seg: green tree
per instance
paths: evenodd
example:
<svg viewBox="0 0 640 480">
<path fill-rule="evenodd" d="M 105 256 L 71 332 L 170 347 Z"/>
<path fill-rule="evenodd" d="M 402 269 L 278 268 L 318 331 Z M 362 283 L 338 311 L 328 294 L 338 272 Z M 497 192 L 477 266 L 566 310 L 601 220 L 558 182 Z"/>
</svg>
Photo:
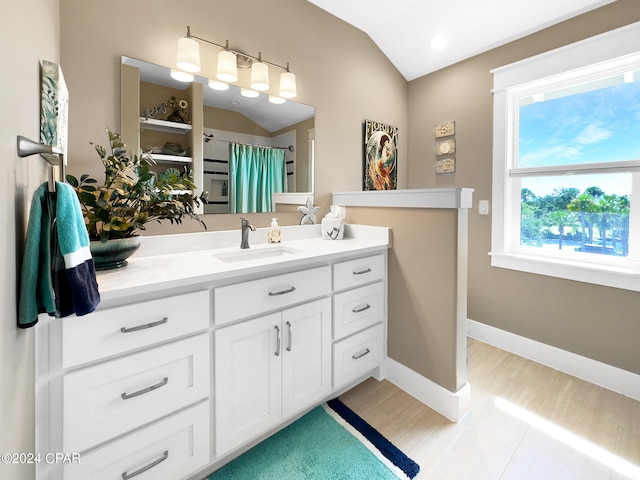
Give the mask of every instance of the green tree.
<svg viewBox="0 0 640 480">
<path fill-rule="evenodd" d="M 543 211 L 543 223 L 548 226 L 551 233 L 551 227 L 557 227 L 558 233 L 558 248 L 562 250 L 565 231 L 565 227 L 573 223 L 573 216 L 568 209 L 568 205 L 578 196 L 579 190 L 575 188 L 564 188 L 556 189 L 549 195 L 546 195 L 542 200 L 541 208 Z"/>
<path fill-rule="evenodd" d="M 541 246 L 543 239 L 541 228 L 540 213 L 538 204 L 539 199 L 529 188 L 522 188 L 521 194 L 520 244 L 524 245 L 535 246 Z"/>
<path fill-rule="evenodd" d="M 581 225 L 582 248 L 584 251 L 588 239 L 591 244 L 593 240 L 593 223 L 591 218 L 591 214 L 595 213 L 598 209 L 593 196 L 587 193 L 583 193 L 571 201 L 567 206 L 568 210 L 572 212 L 578 213 Z"/>
</svg>

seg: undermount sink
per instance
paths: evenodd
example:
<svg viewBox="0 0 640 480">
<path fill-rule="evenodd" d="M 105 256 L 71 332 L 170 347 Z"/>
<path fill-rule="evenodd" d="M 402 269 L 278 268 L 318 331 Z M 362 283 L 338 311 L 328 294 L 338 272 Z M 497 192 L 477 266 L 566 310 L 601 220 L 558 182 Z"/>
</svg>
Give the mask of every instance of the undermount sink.
<svg viewBox="0 0 640 480">
<path fill-rule="evenodd" d="M 299 253 L 301 251 L 292 248 L 281 246 L 276 246 L 274 247 L 262 248 L 241 250 L 241 251 L 226 252 L 218 254 L 214 254 L 215 258 L 223 262 L 230 263 L 250 261 L 259 260 L 267 258 L 278 257 L 295 253 Z"/>
</svg>

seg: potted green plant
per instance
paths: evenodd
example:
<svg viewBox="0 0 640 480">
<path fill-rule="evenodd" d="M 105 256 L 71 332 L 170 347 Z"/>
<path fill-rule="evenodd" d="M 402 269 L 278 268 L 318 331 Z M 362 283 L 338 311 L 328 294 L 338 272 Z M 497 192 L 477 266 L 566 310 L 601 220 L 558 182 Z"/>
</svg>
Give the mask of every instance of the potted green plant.
<svg viewBox="0 0 640 480">
<path fill-rule="evenodd" d="M 84 173 L 79 180 L 70 174 L 66 176 L 67 181 L 75 190 L 79 199 L 91 243 L 91 249 L 97 269 L 115 268 L 126 265 L 126 258 L 136 251 L 140 244 L 139 230 L 144 230 L 147 222 L 167 220 L 174 224 L 181 224 L 185 217 L 199 221 L 206 230 L 206 226 L 194 211 L 194 205 L 198 205 L 200 200 L 193 192 L 196 186 L 193 182 L 192 173 L 187 170 L 183 171 L 173 168 L 158 174 L 149 169 L 153 161 L 149 156 L 131 156 L 122 142 L 120 134 L 107 130 L 110 144 L 110 155 L 103 146 L 91 142 L 105 167 L 105 182 L 99 185 L 97 181 Z M 104 252 L 108 258 L 101 258 Z"/>
</svg>

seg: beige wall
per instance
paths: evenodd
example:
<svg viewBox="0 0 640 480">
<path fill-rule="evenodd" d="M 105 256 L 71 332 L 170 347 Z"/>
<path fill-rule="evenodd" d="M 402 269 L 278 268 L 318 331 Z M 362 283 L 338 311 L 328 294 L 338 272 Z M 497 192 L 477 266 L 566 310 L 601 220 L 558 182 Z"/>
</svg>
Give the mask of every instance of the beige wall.
<svg viewBox="0 0 640 480">
<path fill-rule="evenodd" d="M 457 297 L 458 227 L 458 211 L 453 209 L 374 208 L 347 207 L 348 221 L 359 224 L 391 227 L 393 248 L 389 251 L 388 272 L 388 356 L 452 392 L 458 391 L 466 383 L 466 321 L 461 325 L 458 319 L 458 309 L 464 310 L 464 301 L 460 304 Z"/>
<path fill-rule="evenodd" d="M 22 135 L 35 140 L 39 139 L 40 78 L 39 67 L 41 60 L 59 61 L 58 0 L 30 0 L 23 2 L 0 2 L 0 14 L 4 20 L 0 35 L 0 41 L 3 46 L 3 61 L 9 68 L 4 68 L 0 81 L 4 92 L 2 114 L 0 118 L 0 189 L 3 195 L 0 204 L 0 216 L 2 223 L 0 230 L 1 257 L 0 294 L 0 452 L 31 452 L 35 451 L 34 426 L 34 329 L 20 330 L 16 327 L 17 308 L 16 303 L 17 290 L 16 281 L 19 264 L 15 258 L 21 258 L 31 195 L 37 186 L 47 178 L 45 162 L 39 155 L 20 159 L 16 151 L 16 135 Z M 34 465 L 8 465 L 0 462 L 0 477 L 4 480 L 32 480 L 35 476 Z M 20 39 L 20 48 L 9 48 L 16 45 L 16 39 Z"/>
<path fill-rule="evenodd" d="M 637 0 L 619 0 L 614 3 L 528 37 L 409 83 L 409 188 L 454 186 L 475 188 L 474 201 L 476 207 L 470 213 L 468 314 L 469 318 L 640 374 L 640 323 L 638 317 L 640 293 L 494 268 L 490 267 L 491 216 L 478 216 L 477 199 L 491 199 L 492 145 L 492 82 L 491 69 L 640 20 L 640 8 Z M 434 158 L 431 127 L 443 120 L 456 120 L 457 172 L 449 175 L 436 175 L 433 170 Z"/>
</svg>

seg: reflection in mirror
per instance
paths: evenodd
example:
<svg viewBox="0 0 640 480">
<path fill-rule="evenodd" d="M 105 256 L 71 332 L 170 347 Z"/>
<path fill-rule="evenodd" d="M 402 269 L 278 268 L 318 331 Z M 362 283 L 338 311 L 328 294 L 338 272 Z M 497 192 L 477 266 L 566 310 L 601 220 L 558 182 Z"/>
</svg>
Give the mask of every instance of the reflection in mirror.
<svg viewBox="0 0 640 480">
<path fill-rule="evenodd" d="M 202 158 L 193 157 L 193 169 L 196 174 L 195 183 L 202 186 L 202 190 L 207 191 L 209 203 L 204 206 L 204 213 L 247 213 L 253 210 L 231 210 L 230 194 L 237 194 L 241 197 L 247 197 L 246 192 L 240 192 L 229 183 L 230 144 L 240 144 L 267 148 L 260 151 L 278 150 L 278 156 L 284 153 L 286 181 L 281 182 L 286 195 L 276 195 L 278 203 L 289 203 L 286 197 L 292 197 L 291 203 L 300 204 L 300 196 L 294 193 L 302 191 L 305 199 L 313 190 L 314 107 L 290 101 L 280 104 L 270 103 L 268 94 L 261 94 L 255 98 L 241 96 L 239 87 L 231 85 L 227 91 L 214 90 L 208 86 L 208 79 L 195 75 L 194 82 L 202 83 L 203 125 L 194 124 L 192 136 L 186 143 L 199 141 L 202 134 L 202 148 L 192 149 L 202 152 Z M 170 68 L 122 56 L 122 64 L 139 68 L 140 82 L 140 117 L 158 105 L 146 96 L 143 91 L 165 88 L 167 92 L 177 91 L 176 97 L 191 86 L 191 82 L 179 82 L 170 77 Z M 139 144 L 142 151 L 148 151 L 150 147 L 147 138 L 156 139 L 148 134 L 143 138 L 140 133 Z M 261 203 L 251 197 L 246 203 L 252 205 Z M 273 205 L 257 211 L 272 211 Z M 166 134 L 161 139 L 155 141 L 159 143 L 167 138 Z M 187 98 L 193 98 L 193 95 L 182 94 Z M 192 110 L 199 105 L 189 105 Z M 201 168 L 195 167 L 201 161 Z"/>
</svg>

